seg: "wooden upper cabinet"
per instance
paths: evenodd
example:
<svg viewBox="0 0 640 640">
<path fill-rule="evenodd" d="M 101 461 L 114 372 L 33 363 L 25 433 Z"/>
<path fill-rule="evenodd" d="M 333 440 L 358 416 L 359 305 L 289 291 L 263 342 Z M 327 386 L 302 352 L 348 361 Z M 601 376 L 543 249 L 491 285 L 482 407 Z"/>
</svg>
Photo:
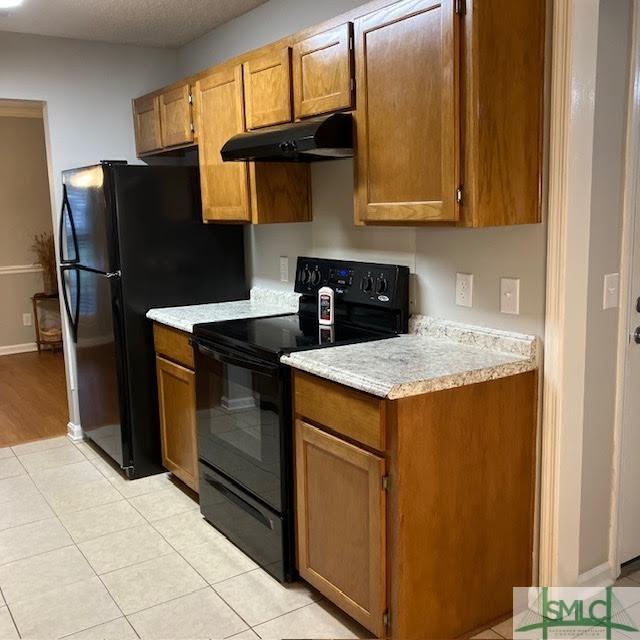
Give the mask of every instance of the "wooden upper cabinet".
<svg viewBox="0 0 640 640">
<path fill-rule="evenodd" d="M 353 109 L 353 58 L 352 54 L 353 28 L 352 23 L 347 23 L 297 42 L 294 46 L 292 56 L 294 104 L 294 113 L 296 119 L 342 110 Z"/>
<path fill-rule="evenodd" d="M 460 18 L 455 11 L 454 0 L 405 0 L 355 20 L 357 99 L 356 125 L 357 133 L 355 215 L 357 223 L 419 223 L 429 221 L 456 221 L 460 215 L 456 194 L 459 184 L 459 40 Z"/>
<path fill-rule="evenodd" d="M 292 118 L 291 99 L 291 50 L 289 46 L 281 49 L 275 49 L 269 48 L 264 54 L 249 60 L 243 64 L 245 99 L 246 125 L 248 130 L 290 122 Z"/>
<path fill-rule="evenodd" d="M 194 143 L 194 130 L 192 116 L 190 85 L 186 84 L 180 87 L 162 93 L 159 98 L 162 141 L 162 147 L 172 147 Z"/>
<path fill-rule="evenodd" d="M 248 165 L 242 162 L 231 162 L 223 163 L 220 152 L 225 142 L 233 136 L 244 131 L 243 86 L 241 65 L 229 65 L 217 69 L 208 76 L 197 81 L 195 88 L 195 98 L 198 106 L 197 113 L 197 122 L 203 217 L 205 221 L 251 222 L 251 215 L 248 181 Z"/>
<path fill-rule="evenodd" d="M 137 156 L 162 149 L 162 140 L 160 120 L 160 102 L 157 96 L 144 96 L 133 101 L 134 126 Z"/>
<path fill-rule="evenodd" d="M 386 606 L 386 498 L 382 480 L 385 473 L 385 462 L 383 458 L 333 436 L 301 420 L 297 420 L 295 427 L 296 453 L 296 486 L 298 550 L 298 569 L 301 576 L 378 637 L 385 638 L 383 617 Z"/>
<path fill-rule="evenodd" d="M 490 0 L 467 0 L 467 13 L 465 20 L 462 75 L 464 101 L 462 122 L 464 141 L 464 192 L 461 225 L 477 227 L 537 223 L 542 219 L 542 176 L 544 117 L 545 29 L 545 3 L 538 0 Z"/>
</svg>

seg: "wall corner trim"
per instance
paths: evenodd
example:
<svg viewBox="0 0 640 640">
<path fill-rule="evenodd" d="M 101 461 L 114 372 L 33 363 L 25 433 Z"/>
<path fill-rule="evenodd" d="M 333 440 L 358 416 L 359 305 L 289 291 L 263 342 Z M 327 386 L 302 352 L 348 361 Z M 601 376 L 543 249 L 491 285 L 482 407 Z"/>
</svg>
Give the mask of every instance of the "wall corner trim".
<svg viewBox="0 0 640 640">
<path fill-rule="evenodd" d="M 75 443 L 80 442 L 84 440 L 83 432 L 81 426 L 77 424 L 70 421 L 67 425 L 67 434 L 70 439 Z"/>
</svg>

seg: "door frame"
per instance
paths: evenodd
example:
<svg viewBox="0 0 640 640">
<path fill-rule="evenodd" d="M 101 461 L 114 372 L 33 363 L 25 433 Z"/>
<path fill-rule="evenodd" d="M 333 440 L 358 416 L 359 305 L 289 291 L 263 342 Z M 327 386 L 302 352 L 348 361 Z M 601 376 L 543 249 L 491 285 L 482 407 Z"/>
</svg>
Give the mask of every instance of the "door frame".
<svg viewBox="0 0 640 640">
<path fill-rule="evenodd" d="M 547 263 L 542 419 L 542 452 L 540 470 L 540 526 L 538 583 L 542 585 L 570 585 L 585 584 L 599 577 L 589 573 L 581 576 L 579 567 L 580 505 L 582 478 L 582 447 L 588 275 L 583 266 L 588 263 L 590 230 L 591 190 L 583 187 L 591 183 L 593 152 L 599 11 L 599 0 L 562 0 L 553 3 L 550 128 Z"/>
<path fill-rule="evenodd" d="M 611 523 L 609 541 L 609 563 L 616 577 L 620 574 L 621 563 L 619 558 L 621 506 L 620 502 L 623 480 L 622 474 L 625 434 L 630 424 L 630 417 L 627 402 L 628 349 L 635 323 L 631 323 L 631 307 L 634 296 L 632 289 L 634 252 L 633 247 L 636 227 L 640 222 L 640 0 L 634 0 L 631 45 L 628 107 L 623 204 L 623 224 L 621 246 L 620 285 L 620 308 L 618 328 L 616 408 L 615 412 Z M 640 249 L 635 259 L 640 259 Z"/>
</svg>

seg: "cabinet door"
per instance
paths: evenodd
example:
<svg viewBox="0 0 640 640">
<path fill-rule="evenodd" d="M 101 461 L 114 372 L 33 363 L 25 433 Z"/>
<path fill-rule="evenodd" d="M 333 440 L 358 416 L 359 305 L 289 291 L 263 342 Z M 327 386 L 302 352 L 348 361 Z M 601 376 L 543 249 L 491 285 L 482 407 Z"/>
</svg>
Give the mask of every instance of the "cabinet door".
<svg viewBox="0 0 640 640">
<path fill-rule="evenodd" d="M 136 145 L 137 156 L 147 153 L 160 150 L 162 146 L 159 99 L 156 95 L 151 97 L 142 97 L 133 101 L 134 126 Z"/>
<path fill-rule="evenodd" d="M 250 201 L 248 187 L 248 168 L 246 163 L 240 162 L 223 163 L 220 152 L 225 142 L 233 136 L 244 131 L 242 67 L 238 65 L 220 68 L 196 83 L 195 95 L 198 118 L 197 122 L 203 217 L 205 221 L 251 222 Z"/>
<path fill-rule="evenodd" d="M 384 637 L 383 617 L 386 605 L 385 493 L 382 486 L 385 464 L 382 458 L 328 434 L 298 419 L 295 426 L 296 447 L 296 489 L 298 549 L 298 569 L 301 576 L 378 637 Z"/>
<path fill-rule="evenodd" d="M 353 64 L 352 53 L 352 23 L 348 23 L 310 37 L 295 44 L 293 48 L 293 72 L 294 110 L 296 119 L 341 110 L 353 108 L 352 92 Z"/>
<path fill-rule="evenodd" d="M 160 107 L 162 142 L 163 147 L 169 147 L 188 144 L 193 142 L 194 138 L 191 103 L 190 99 L 191 95 L 189 85 L 185 85 L 163 93 L 160 97 Z"/>
<path fill-rule="evenodd" d="M 198 467 L 196 421 L 195 372 L 157 356 L 156 361 L 159 402 L 162 452 L 163 465 L 194 490 L 198 492 Z"/>
<path fill-rule="evenodd" d="M 291 121 L 291 48 L 286 48 L 268 52 L 243 64 L 245 96 L 246 123 L 249 130 Z"/>
<path fill-rule="evenodd" d="M 459 215 L 456 193 L 459 186 L 459 16 L 455 13 L 454 0 L 405 0 L 355 20 L 357 105 L 356 205 L 356 222 L 395 222 L 456 221 Z"/>
</svg>

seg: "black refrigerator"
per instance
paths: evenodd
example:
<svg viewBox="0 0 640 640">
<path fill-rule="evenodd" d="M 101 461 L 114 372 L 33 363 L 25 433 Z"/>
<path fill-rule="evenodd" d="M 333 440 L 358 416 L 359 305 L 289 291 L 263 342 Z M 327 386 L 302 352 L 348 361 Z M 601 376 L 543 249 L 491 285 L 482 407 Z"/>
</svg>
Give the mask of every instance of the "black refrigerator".
<svg viewBox="0 0 640 640">
<path fill-rule="evenodd" d="M 123 162 L 103 162 L 98 165 L 63 172 L 63 201 L 59 230 L 59 256 L 64 304 L 75 345 L 80 419 L 84 435 L 110 456 L 131 479 L 162 472 L 159 423 L 152 327 L 145 314 L 152 308 L 245 299 L 248 295 L 245 277 L 243 231 L 241 226 L 202 224 L 198 169 L 190 167 L 155 167 L 128 165 Z"/>
</svg>

